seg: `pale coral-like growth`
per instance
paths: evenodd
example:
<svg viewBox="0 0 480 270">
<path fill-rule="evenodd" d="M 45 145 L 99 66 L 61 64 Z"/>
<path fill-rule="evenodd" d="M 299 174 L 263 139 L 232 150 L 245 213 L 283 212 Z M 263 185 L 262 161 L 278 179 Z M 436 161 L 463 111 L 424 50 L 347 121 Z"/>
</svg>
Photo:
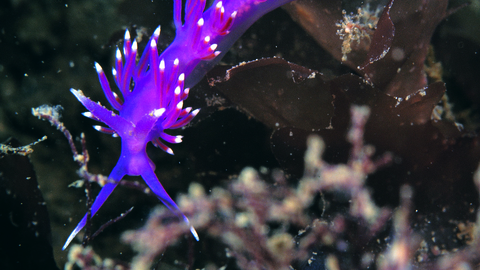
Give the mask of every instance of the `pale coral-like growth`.
<svg viewBox="0 0 480 270">
<path fill-rule="evenodd" d="M 347 54 L 358 48 L 368 49 L 370 45 L 372 35 L 376 28 L 379 19 L 379 15 L 382 9 L 378 8 L 374 11 L 371 10 L 369 4 L 364 7 L 358 8 L 356 14 L 352 13 L 348 14 L 345 10 L 342 11 L 343 19 L 335 25 L 338 27 L 337 34 L 343 40 L 342 45 L 342 61 L 347 61 Z M 356 41 L 356 45 L 352 44 Z"/>
<path fill-rule="evenodd" d="M 406 269 L 423 262 L 420 257 L 426 246 L 410 227 L 410 214 L 412 210 L 412 187 L 405 186 L 400 190 L 401 204 L 392 216 L 389 209 L 376 206 L 365 183 L 368 175 L 391 161 L 391 155 L 387 153 L 373 161 L 374 148 L 364 144 L 363 137 L 364 129 L 369 113 L 368 107 L 353 107 L 351 111 L 352 124 L 346 138 L 352 145 L 349 159 L 346 164 L 328 164 L 321 157 L 326 145 L 318 136 L 308 138 L 308 147 L 305 157 L 305 174 L 295 187 L 288 186 L 284 174 L 279 171 L 272 171 L 273 184 L 261 179 L 260 174 L 254 168 L 246 168 L 226 187 L 215 187 L 207 192 L 201 184 L 192 183 L 187 194 L 179 197 L 179 208 L 191 218 L 191 224 L 199 229 L 201 241 L 225 246 L 225 257 L 234 259 L 240 269 L 309 269 L 315 266 L 341 270 L 344 258 L 339 253 L 347 250 L 360 252 L 362 268 L 376 267 L 383 270 L 396 269 Z M 185 223 L 175 221 L 175 215 L 163 207 L 153 210 L 144 228 L 124 232 L 121 239 L 131 246 L 137 254 L 130 265 L 100 258 L 92 249 L 75 246 L 71 249 L 66 269 L 77 267 L 85 269 L 150 269 L 158 257 L 181 240 L 190 230 Z M 478 237 L 480 215 L 476 224 L 470 224 L 470 228 L 459 236 L 472 239 L 463 251 L 450 254 L 443 259 L 424 266 L 428 269 L 451 269 L 457 265 L 474 265 L 480 263 Z M 331 195 L 345 197 L 349 203 L 346 209 L 340 208 L 325 214 L 325 206 L 333 203 L 328 201 Z M 381 231 L 388 230 L 388 220 L 393 216 L 393 233 L 391 238 L 381 245 L 377 237 Z M 352 221 L 364 232 L 356 236 L 362 244 L 351 244 L 346 236 L 352 233 Z M 322 199 L 323 211 L 311 212 L 319 195 Z M 215 265 L 216 261 L 206 261 L 208 269 L 224 269 L 223 265 Z M 369 242 L 378 242 L 373 252 L 364 246 Z M 480 168 L 475 175 L 476 183 L 480 187 Z M 192 267 L 193 258 L 189 258 L 189 263 L 179 263 Z"/>
<path fill-rule="evenodd" d="M 253 168 L 245 168 L 227 189 L 216 187 L 208 195 L 201 185 L 195 183 L 190 186 L 189 193 L 180 198 L 179 205 L 183 212 L 189 214 L 193 225 L 208 236 L 217 239 L 228 246 L 228 255 L 236 258 L 238 266 L 242 269 L 290 269 L 293 260 L 305 260 L 310 254 L 309 250 L 313 244 L 329 246 L 337 244 L 337 239 L 345 228 L 338 225 L 344 223 L 343 217 L 338 217 L 334 223 L 320 217 L 311 215 L 305 210 L 311 206 L 315 196 L 324 192 L 339 192 L 351 197 L 350 214 L 375 228 L 381 227 L 389 215 L 389 211 L 381 209 L 375 205 L 364 185 L 367 175 L 391 160 L 388 154 L 375 162 L 370 159 L 373 154 L 373 147 L 363 145 L 363 129 L 369 110 L 366 106 L 352 109 L 353 123 L 349 138 L 353 145 L 351 158 L 347 164 L 330 165 L 320 159 L 325 146 L 319 137 L 310 137 L 305 158 L 306 172 L 296 188 L 289 187 L 281 175 L 277 174 L 276 184 L 272 185 L 265 182 Z M 188 227 L 175 224 L 164 225 L 161 221 L 168 217 L 168 211 L 156 210 L 151 215 L 145 227 L 137 231 L 126 232 L 123 237 L 124 241 L 132 245 L 138 253 L 134 260 L 133 269 L 148 269 L 156 256 L 162 253 L 170 243 L 188 231 Z M 294 235 L 286 228 L 304 228 Z M 271 224 L 282 224 L 280 228 L 272 229 Z M 332 257 L 330 261 L 337 259 Z"/>
<path fill-rule="evenodd" d="M 68 256 L 68 260 L 64 268 L 66 270 L 70 270 L 79 268 L 83 269 L 98 270 L 122 270 L 129 269 L 127 266 L 120 263 L 118 263 L 111 259 L 102 259 L 99 255 L 95 253 L 91 247 L 83 247 L 80 245 L 73 245 L 69 251 Z"/>
<path fill-rule="evenodd" d="M 32 153 L 33 153 L 33 148 L 31 147 L 47 139 L 47 136 L 43 136 L 42 138 L 30 144 L 18 147 L 13 147 L 7 144 L 0 144 L 0 158 L 4 155 L 19 155 L 26 156 Z"/>
</svg>

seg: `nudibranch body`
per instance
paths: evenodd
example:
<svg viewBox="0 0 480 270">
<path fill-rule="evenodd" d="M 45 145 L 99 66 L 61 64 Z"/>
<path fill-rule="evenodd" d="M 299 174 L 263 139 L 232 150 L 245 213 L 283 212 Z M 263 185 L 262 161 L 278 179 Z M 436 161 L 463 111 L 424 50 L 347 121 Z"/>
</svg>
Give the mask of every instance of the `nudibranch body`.
<svg viewBox="0 0 480 270">
<path fill-rule="evenodd" d="M 173 150 L 162 142 L 177 143 L 181 142 L 182 137 L 167 134 L 164 130 L 184 127 L 199 112 L 189 107 L 183 109 L 183 101 L 188 95 L 189 88 L 184 89 L 184 81 L 185 75 L 178 70 L 179 62 L 177 58 L 170 66 L 166 66 L 165 61 L 159 58 L 156 44 L 160 33 L 160 28 L 156 29 L 137 65 L 136 62 L 137 46 L 136 41 L 131 43 L 128 29 L 125 35 L 124 48 L 124 62 L 121 53 L 117 50 L 115 67 L 112 71 L 117 85 L 122 95 L 123 100 L 112 91 L 104 72 L 97 62 L 95 65 L 101 85 L 110 104 L 119 114 L 113 112 L 84 96 L 82 91 L 71 89 L 71 91 L 88 110 L 84 115 L 90 118 L 103 122 L 109 127 L 94 126 L 99 131 L 121 137 L 122 145 L 120 158 L 109 176 L 109 180 L 114 180 L 105 184 L 92 205 L 91 212 L 92 216 L 95 214 L 125 175 L 140 175 L 159 199 L 171 210 L 181 216 L 188 225 L 188 220 L 179 209 L 160 183 L 154 172 L 155 166 L 146 153 L 146 146 L 149 141 L 169 154 L 173 154 Z M 85 215 L 66 241 L 64 249 L 68 246 L 75 236 L 86 224 L 87 216 Z M 191 233 L 198 239 L 197 233 L 191 225 Z"/>
<path fill-rule="evenodd" d="M 265 14 L 293 0 L 243 0 L 215 1 L 202 15 L 201 11 L 205 8 L 205 0 L 188 0 L 186 6 L 184 22 L 182 26 L 182 12 L 181 8 L 182 4 L 181 0 L 174 0 L 174 23 L 176 27 L 176 36 L 174 41 L 170 45 L 162 54 L 167 62 L 179 57 L 181 68 L 186 75 L 186 87 L 193 87 L 223 56 L 240 36 L 256 21 Z M 189 52 L 196 51 L 197 44 L 202 44 L 206 40 L 215 45 L 219 57 L 209 58 L 194 57 L 195 54 L 187 54 L 184 52 Z"/>
<path fill-rule="evenodd" d="M 137 42 L 131 41 L 128 29 L 125 34 L 123 54 L 117 48 L 115 66 L 111 71 L 122 97 L 112 91 L 104 71 L 99 64 L 94 64 L 106 97 L 116 113 L 89 99 L 79 90 L 71 89 L 71 91 L 88 110 L 84 116 L 103 122 L 109 127 L 93 126 L 99 131 L 121 137 L 122 145 L 120 158 L 109 176 L 110 181 L 105 184 L 96 198 L 91 209 L 91 215 L 94 216 L 125 175 L 141 176 L 159 199 L 172 211 L 189 224 L 191 233 L 198 240 L 197 233 L 189 221 L 163 187 L 154 172 L 155 166 L 146 154 L 146 145 L 150 142 L 170 154 L 174 152 L 163 142 L 180 143 L 183 137 L 166 134 L 165 130 L 181 128 L 186 125 L 200 112 L 191 108 L 183 108 L 183 102 L 188 96 L 189 88 L 185 88 L 186 79 L 191 77 L 190 85 L 192 86 L 219 60 L 220 48 L 226 51 L 241 34 L 256 20 L 264 14 L 277 7 L 293 0 L 234 0 L 226 2 L 215 1 L 209 9 L 204 12 L 206 0 L 187 0 L 184 17 L 182 21 L 182 0 L 174 0 L 174 20 L 176 28 L 176 36 L 174 41 L 159 57 L 157 46 L 161 28 L 155 30 L 138 62 L 137 61 Z M 63 248 L 64 250 L 87 222 L 86 214 L 69 236 Z"/>
</svg>

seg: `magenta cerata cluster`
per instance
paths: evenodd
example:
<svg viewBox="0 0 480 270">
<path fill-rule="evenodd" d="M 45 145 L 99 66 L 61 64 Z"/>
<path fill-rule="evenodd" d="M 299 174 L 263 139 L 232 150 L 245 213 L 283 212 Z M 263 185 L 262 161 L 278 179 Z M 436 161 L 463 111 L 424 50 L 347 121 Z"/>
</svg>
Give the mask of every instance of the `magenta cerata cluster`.
<svg viewBox="0 0 480 270">
<path fill-rule="evenodd" d="M 194 110 L 190 107 L 184 108 L 183 101 L 188 97 L 189 87 L 194 86 L 228 49 L 249 26 L 264 14 L 292 0 L 236 0 L 216 1 L 205 11 L 206 0 L 186 0 L 184 18 L 182 18 L 182 0 L 174 0 L 174 21 L 176 28 L 176 36 L 174 41 L 162 54 L 158 55 L 157 43 L 160 33 L 160 27 L 155 30 L 139 61 L 137 63 L 137 42 L 131 41 L 128 29 L 125 34 L 123 53 L 117 48 L 115 66 L 111 71 L 122 98 L 112 90 L 103 70 L 97 62 L 95 66 L 102 87 L 106 97 L 114 111 L 108 109 L 86 97 L 81 90 L 70 90 L 89 111 L 83 114 L 88 117 L 104 123 L 108 127 L 94 126 L 97 130 L 120 137 L 122 141 L 121 156 L 109 176 L 109 182 L 104 185 L 91 207 L 91 216 L 95 215 L 105 201 L 125 175 L 141 176 L 158 198 L 172 211 L 189 224 L 191 233 L 198 240 L 197 233 L 189 221 L 163 187 L 154 172 L 155 166 L 146 154 L 146 146 L 149 141 L 171 155 L 173 151 L 165 143 L 181 143 L 182 136 L 169 135 L 166 130 L 180 128 L 188 124 L 200 110 Z M 63 248 L 64 250 L 87 222 L 86 214 L 70 235 Z"/>
</svg>

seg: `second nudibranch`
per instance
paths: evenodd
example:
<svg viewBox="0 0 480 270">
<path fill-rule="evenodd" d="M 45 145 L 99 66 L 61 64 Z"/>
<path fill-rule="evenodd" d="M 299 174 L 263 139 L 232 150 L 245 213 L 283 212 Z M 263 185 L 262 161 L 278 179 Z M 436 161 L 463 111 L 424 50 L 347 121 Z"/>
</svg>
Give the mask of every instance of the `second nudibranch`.
<svg viewBox="0 0 480 270">
<path fill-rule="evenodd" d="M 292 0 L 236 0 L 227 2 L 225 6 L 222 1 L 215 1 L 209 9 L 203 13 L 207 0 L 187 0 L 183 21 L 181 12 L 182 0 L 174 0 L 174 20 L 176 28 L 176 39 L 159 57 L 157 46 L 161 28 L 155 30 L 138 62 L 137 61 L 137 42 L 131 40 L 127 29 L 124 40 L 123 55 L 117 48 L 115 64 L 112 73 L 121 96 L 112 91 L 104 71 L 99 64 L 95 63 L 101 86 L 109 103 L 117 113 L 108 109 L 86 97 L 81 90 L 70 89 L 76 97 L 88 110 L 84 116 L 103 122 L 109 127 L 93 126 L 99 131 L 121 137 L 121 155 L 116 165 L 108 177 L 109 181 L 103 186 L 90 209 L 93 217 L 125 175 L 142 177 L 156 196 L 173 212 L 183 219 L 190 227 L 191 234 L 198 240 L 198 235 L 186 216 L 182 212 L 160 183 L 154 171 L 156 167 L 146 154 L 146 145 L 150 142 L 170 154 L 174 153 L 164 142 L 175 144 L 182 142 L 182 136 L 169 135 L 165 130 L 181 128 L 186 125 L 198 114 L 199 110 L 194 110 L 190 107 L 184 108 L 183 101 L 188 97 L 189 89 L 184 87 L 186 78 L 193 72 L 195 79 L 204 75 L 210 65 L 205 64 L 219 56 L 218 48 L 226 49 L 258 18 L 272 9 Z M 72 232 L 63 247 L 64 250 L 85 225 L 87 220 L 86 214 Z"/>
</svg>

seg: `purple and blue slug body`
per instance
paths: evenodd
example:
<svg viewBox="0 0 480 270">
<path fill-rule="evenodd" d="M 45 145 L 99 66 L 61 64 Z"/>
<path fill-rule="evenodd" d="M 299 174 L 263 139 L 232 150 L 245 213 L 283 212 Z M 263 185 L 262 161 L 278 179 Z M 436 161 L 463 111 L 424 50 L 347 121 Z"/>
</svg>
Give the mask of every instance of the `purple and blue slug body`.
<svg viewBox="0 0 480 270">
<path fill-rule="evenodd" d="M 159 56 L 157 46 L 161 28 L 155 30 L 139 61 L 137 63 L 137 42 L 131 41 L 128 29 L 125 34 L 123 54 L 117 48 L 115 66 L 111 71 L 122 97 L 111 90 L 107 77 L 99 64 L 94 64 L 106 97 L 116 113 L 87 98 L 81 90 L 70 90 L 88 110 L 84 115 L 95 120 L 102 122 L 109 127 L 93 126 L 99 131 L 121 137 L 121 156 L 109 176 L 109 181 L 102 188 L 90 209 L 93 217 L 125 175 L 141 176 L 153 192 L 169 209 L 180 217 L 189 225 L 192 234 L 198 241 L 198 235 L 186 216 L 181 211 L 160 183 L 155 173 L 155 165 L 146 154 L 146 146 L 149 141 L 171 155 L 173 151 L 165 143 L 180 143 L 183 137 L 166 134 L 166 130 L 184 127 L 200 112 L 189 107 L 183 109 L 183 101 L 188 97 L 189 89 L 184 86 L 194 86 L 221 57 L 246 29 L 264 14 L 292 0 L 244 0 L 216 1 L 205 11 L 206 0 L 187 0 L 185 7 L 185 15 L 182 20 L 182 0 L 174 0 L 174 21 L 176 28 L 176 37 L 170 46 Z M 86 214 L 69 236 L 62 249 L 66 248 L 86 223 Z"/>
</svg>

